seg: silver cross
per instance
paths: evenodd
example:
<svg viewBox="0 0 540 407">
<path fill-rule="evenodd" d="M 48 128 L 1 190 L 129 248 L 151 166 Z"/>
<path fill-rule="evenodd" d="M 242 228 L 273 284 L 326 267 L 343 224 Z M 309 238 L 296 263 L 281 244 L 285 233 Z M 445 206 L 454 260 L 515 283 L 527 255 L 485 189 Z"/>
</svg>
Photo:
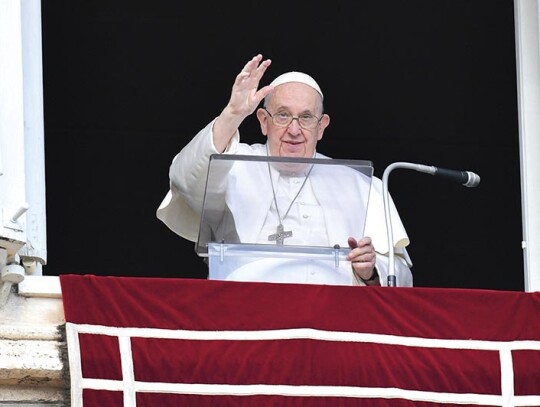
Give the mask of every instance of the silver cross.
<svg viewBox="0 0 540 407">
<path fill-rule="evenodd" d="M 277 246 L 278 245 L 283 245 L 284 243 L 284 239 L 290 237 L 293 235 L 292 231 L 284 231 L 284 228 L 282 224 L 277 225 L 276 234 L 272 234 L 268 236 L 268 240 L 271 241 L 276 241 Z"/>
</svg>

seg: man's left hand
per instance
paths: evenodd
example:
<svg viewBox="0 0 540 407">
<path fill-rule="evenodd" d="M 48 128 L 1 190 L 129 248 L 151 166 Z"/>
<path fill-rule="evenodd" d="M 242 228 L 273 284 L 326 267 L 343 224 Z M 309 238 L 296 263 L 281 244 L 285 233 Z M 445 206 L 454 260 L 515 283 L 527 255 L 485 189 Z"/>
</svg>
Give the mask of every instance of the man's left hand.
<svg viewBox="0 0 540 407">
<path fill-rule="evenodd" d="M 347 258 L 351 263 L 353 270 L 359 278 L 363 280 L 364 282 L 369 281 L 377 282 L 379 285 L 378 278 L 373 279 L 374 273 L 377 274 L 375 269 L 376 259 L 376 254 L 370 237 L 364 237 L 358 241 L 353 237 L 348 237 L 348 243 L 351 250 L 348 255 Z"/>
</svg>

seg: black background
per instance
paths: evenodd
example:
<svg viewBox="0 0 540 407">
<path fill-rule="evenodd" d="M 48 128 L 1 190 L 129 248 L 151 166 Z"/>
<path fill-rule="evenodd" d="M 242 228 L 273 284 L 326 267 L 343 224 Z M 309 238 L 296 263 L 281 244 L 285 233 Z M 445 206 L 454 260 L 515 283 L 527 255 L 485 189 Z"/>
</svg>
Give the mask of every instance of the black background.
<svg viewBox="0 0 540 407">
<path fill-rule="evenodd" d="M 330 157 L 371 160 L 379 177 L 391 162 L 404 161 L 477 172 L 482 178 L 479 188 L 468 188 L 410 170 L 395 170 L 388 185 L 410 237 L 415 286 L 524 290 L 523 266 L 513 2 L 488 0 L 427 0 L 371 2 L 198 2 L 158 1 L 102 2 L 42 1 L 46 167 L 48 261 L 44 275 L 79 274 L 205 278 L 206 267 L 194 252 L 194 244 L 178 237 L 155 217 L 155 211 L 168 190 L 168 168 L 173 157 L 201 127 L 218 115 L 227 102 L 234 78 L 248 60 L 259 52 L 273 61 L 261 84 L 266 84 L 283 71 L 298 70 L 313 75 L 325 92 L 325 108 L 332 120 L 318 149 Z M 240 127 L 243 142 L 263 142 L 255 116 L 251 116 Z"/>
</svg>

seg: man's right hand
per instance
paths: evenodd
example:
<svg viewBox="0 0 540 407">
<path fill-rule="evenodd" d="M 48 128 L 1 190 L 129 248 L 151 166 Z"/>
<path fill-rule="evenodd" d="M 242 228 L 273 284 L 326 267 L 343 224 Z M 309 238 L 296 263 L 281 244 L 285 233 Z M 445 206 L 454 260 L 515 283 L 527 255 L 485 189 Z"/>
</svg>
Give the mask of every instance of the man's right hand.
<svg viewBox="0 0 540 407">
<path fill-rule="evenodd" d="M 269 59 L 262 61 L 262 55 L 260 54 L 251 59 L 244 67 L 242 71 L 237 76 L 233 85 L 230 99 L 227 107 L 230 113 L 240 116 L 244 118 L 253 113 L 263 98 L 274 89 L 270 86 L 266 86 L 258 90 L 260 80 L 271 63 Z"/>
<path fill-rule="evenodd" d="M 213 126 L 214 144 L 218 151 L 223 152 L 240 125 L 245 118 L 254 112 L 264 97 L 272 91 L 273 87 L 268 85 L 258 90 L 260 80 L 271 63 L 270 59 L 262 61 L 262 55 L 260 54 L 251 59 L 237 76 L 233 85 L 229 102 L 216 121 Z"/>
</svg>

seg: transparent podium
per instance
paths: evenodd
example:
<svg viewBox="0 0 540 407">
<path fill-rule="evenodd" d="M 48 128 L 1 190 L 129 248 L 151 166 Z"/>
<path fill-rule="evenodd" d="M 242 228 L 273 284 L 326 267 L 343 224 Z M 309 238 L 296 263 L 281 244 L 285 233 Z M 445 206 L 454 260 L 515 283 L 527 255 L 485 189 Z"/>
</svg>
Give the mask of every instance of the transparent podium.
<svg viewBox="0 0 540 407">
<path fill-rule="evenodd" d="M 250 281 L 350 285 L 352 277 L 350 265 L 346 258 L 350 249 L 347 240 L 349 236 L 359 238 L 363 236 L 373 168 L 369 161 L 318 158 L 308 159 L 244 155 L 215 154 L 210 159 L 201 216 L 200 232 L 196 246 L 196 254 L 207 259 L 209 270 L 208 278 L 216 280 Z"/>
</svg>

